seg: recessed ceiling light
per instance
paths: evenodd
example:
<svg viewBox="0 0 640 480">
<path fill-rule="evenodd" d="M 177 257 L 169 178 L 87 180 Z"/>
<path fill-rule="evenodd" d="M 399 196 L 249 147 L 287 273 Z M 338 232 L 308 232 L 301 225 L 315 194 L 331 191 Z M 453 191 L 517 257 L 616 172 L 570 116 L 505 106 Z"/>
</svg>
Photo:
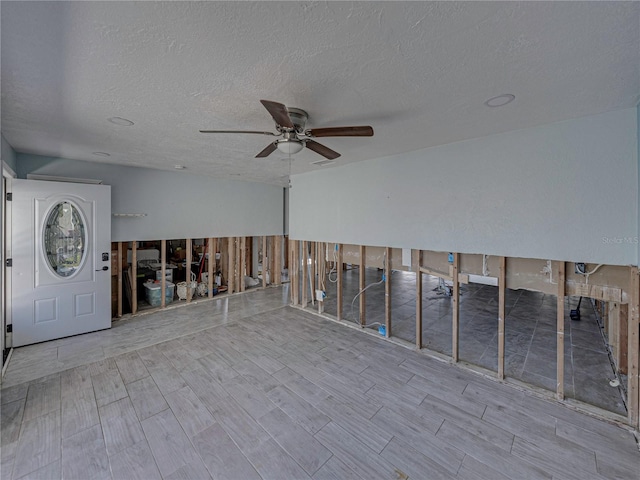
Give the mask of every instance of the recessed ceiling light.
<svg viewBox="0 0 640 480">
<path fill-rule="evenodd" d="M 92 152 L 92 154 L 101 157 L 109 157 L 112 155 L 106 152 Z"/>
<path fill-rule="evenodd" d="M 114 124 L 121 126 L 130 126 L 134 125 L 134 122 L 130 120 L 120 117 L 110 117 L 112 118 L 108 118 L 108 121 Z"/>
<path fill-rule="evenodd" d="M 178 170 L 182 170 L 186 169 L 186 166 L 182 165 L 174 165 L 174 168 Z"/>
<path fill-rule="evenodd" d="M 504 94 L 491 98 L 484 102 L 485 105 L 489 107 L 498 107 L 503 106 L 513 101 L 516 97 L 512 94 Z"/>
</svg>

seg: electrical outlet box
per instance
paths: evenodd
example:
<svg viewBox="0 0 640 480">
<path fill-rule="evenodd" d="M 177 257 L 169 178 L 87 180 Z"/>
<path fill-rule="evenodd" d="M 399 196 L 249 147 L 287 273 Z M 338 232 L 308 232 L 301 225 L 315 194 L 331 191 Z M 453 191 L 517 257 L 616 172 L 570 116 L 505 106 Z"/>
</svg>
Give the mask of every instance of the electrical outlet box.
<svg viewBox="0 0 640 480">
<path fill-rule="evenodd" d="M 322 290 L 317 290 L 315 291 L 316 297 L 316 301 L 323 302 L 326 295 L 324 291 Z"/>
<path fill-rule="evenodd" d="M 448 253 L 448 261 L 449 263 L 453 263 L 454 261 L 454 254 L 452 253 Z"/>
<path fill-rule="evenodd" d="M 574 264 L 575 268 L 575 273 L 578 274 L 584 274 L 586 271 L 586 264 L 584 263 L 576 263 Z"/>
</svg>

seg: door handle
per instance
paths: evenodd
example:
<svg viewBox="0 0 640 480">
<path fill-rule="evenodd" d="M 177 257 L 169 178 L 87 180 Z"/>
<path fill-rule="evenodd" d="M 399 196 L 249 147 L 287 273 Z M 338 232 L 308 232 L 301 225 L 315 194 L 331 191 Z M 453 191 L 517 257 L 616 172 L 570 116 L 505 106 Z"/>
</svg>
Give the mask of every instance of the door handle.
<svg viewBox="0 0 640 480">
<path fill-rule="evenodd" d="M 110 268 L 107 266 L 103 266 L 101 270 L 96 270 L 96 272 L 101 271 L 106 271 Z"/>
</svg>

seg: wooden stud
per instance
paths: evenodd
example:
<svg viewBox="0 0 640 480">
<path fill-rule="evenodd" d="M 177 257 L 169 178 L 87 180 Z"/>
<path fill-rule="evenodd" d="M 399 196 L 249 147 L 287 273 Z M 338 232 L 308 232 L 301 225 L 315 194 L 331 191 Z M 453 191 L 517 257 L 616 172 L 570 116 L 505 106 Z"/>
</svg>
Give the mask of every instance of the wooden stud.
<svg viewBox="0 0 640 480">
<path fill-rule="evenodd" d="M 235 263 L 236 271 L 235 279 L 236 279 L 235 292 L 241 292 L 242 290 L 241 286 L 242 282 L 242 278 L 243 274 L 241 269 L 242 265 L 242 247 L 240 237 L 236 237 L 236 259 Z"/>
<path fill-rule="evenodd" d="M 290 251 L 289 240 L 289 239 L 288 235 L 284 235 L 283 238 L 284 246 L 283 251 L 285 252 Z M 289 256 L 284 256 L 284 268 L 289 269 L 289 262 L 290 258 L 287 257 Z"/>
<path fill-rule="evenodd" d="M 505 309 L 506 287 L 506 257 L 499 257 L 499 276 L 498 280 L 499 296 L 498 325 L 498 379 L 505 379 L 504 369 L 505 357 Z"/>
<path fill-rule="evenodd" d="M 235 282 L 235 269 L 234 265 L 235 253 L 235 237 L 228 237 L 227 242 L 227 281 L 228 293 L 230 294 L 234 292 Z"/>
<path fill-rule="evenodd" d="M 262 235 L 262 242 L 262 283 L 262 287 L 266 289 L 267 283 L 267 275 L 269 262 L 271 261 L 271 254 L 268 255 L 267 243 L 267 236 Z"/>
<path fill-rule="evenodd" d="M 271 284 L 278 284 L 280 278 L 276 274 L 276 268 L 278 264 L 276 261 L 276 250 L 277 240 L 278 236 L 270 236 L 268 240 L 269 268 L 270 277 L 269 279 Z M 280 268 L 281 270 L 281 263 Z"/>
<path fill-rule="evenodd" d="M 366 259 L 366 247 L 360 244 L 359 249 L 360 258 L 359 273 L 359 291 L 361 292 L 359 298 L 359 321 L 361 326 L 364 327 L 366 324 L 366 307 L 365 294 L 364 290 L 366 287 L 365 269 Z"/>
<path fill-rule="evenodd" d="M 137 242 L 133 240 L 132 245 L 132 253 L 131 276 L 131 287 L 132 295 L 131 293 L 132 301 L 132 314 L 136 314 L 138 309 L 137 298 Z"/>
<path fill-rule="evenodd" d="M 161 251 L 160 255 L 161 269 L 161 309 L 166 307 L 166 248 L 166 240 L 161 240 Z"/>
<path fill-rule="evenodd" d="M 337 278 L 336 290 L 337 310 L 336 316 L 339 321 L 343 319 L 343 273 L 342 269 L 343 261 L 343 249 L 342 244 L 337 244 L 337 263 L 335 266 Z"/>
<path fill-rule="evenodd" d="M 630 269 L 629 295 L 630 299 L 628 315 L 628 333 L 627 338 L 628 384 L 627 393 L 628 421 L 630 426 L 637 429 L 640 425 L 640 370 L 639 366 L 640 344 L 640 281 L 638 267 L 632 266 Z"/>
<path fill-rule="evenodd" d="M 117 316 L 118 318 L 122 317 L 123 311 L 123 252 L 123 242 L 118 242 L 117 259 Z"/>
<path fill-rule="evenodd" d="M 453 253 L 454 259 L 452 273 L 453 288 L 452 309 L 452 358 L 454 363 L 458 362 L 459 358 L 459 301 L 460 291 L 458 278 L 459 268 L 459 253 Z"/>
<path fill-rule="evenodd" d="M 419 270 L 422 273 L 441 278 L 445 280 L 447 280 L 452 281 L 452 277 L 449 273 L 445 273 L 438 271 L 425 267 L 420 267 Z"/>
<path fill-rule="evenodd" d="M 228 238 L 220 238 L 218 243 L 220 252 L 220 262 L 221 282 L 221 286 L 226 283 L 228 287 L 228 266 L 229 262 L 228 257 Z"/>
<path fill-rule="evenodd" d="M 385 260 L 384 264 L 385 284 L 385 337 L 388 338 L 391 336 L 391 292 L 391 248 L 385 246 Z"/>
<path fill-rule="evenodd" d="M 629 346 L 628 338 L 629 328 L 628 324 L 629 320 L 629 304 L 620 304 L 619 323 L 619 338 L 618 342 L 619 346 L 619 354 L 617 354 L 619 370 L 623 374 L 628 375 L 628 344 Z"/>
<path fill-rule="evenodd" d="M 191 275 L 192 251 L 193 246 L 192 243 L 192 239 L 188 238 L 186 241 L 186 271 L 185 273 L 186 277 L 187 289 L 187 293 L 186 302 L 190 303 L 192 299 L 191 279 Z"/>
<path fill-rule="evenodd" d="M 317 276 L 318 272 L 317 259 L 317 254 L 318 242 L 311 242 L 311 267 L 312 271 L 311 280 L 312 304 L 315 297 L 315 291 L 317 288 Z"/>
<path fill-rule="evenodd" d="M 299 301 L 300 297 L 299 293 L 299 274 L 300 266 L 299 257 L 300 249 L 299 242 L 295 240 L 288 240 L 292 246 L 292 252 L 291 263 L 290 268 L 293 275 L 292 279 L 293 283 L 293 295 L 294 305 L 299 305 Z"/>
<path fill-rule="evenodd" d="M 564 333 L 565 311 L 565 298 L 566 266 L 565 262 L 557 262 L 557 280 L 558 284 L 557 301 L 557 343 L 556 347 L 557 351 L 557 375 L 556 396 L 558 400 L 564 400 Z"/>
<path fill-rule="evenodd" d="M 217 239 L 210 237 L 208 240 L 208 246 L 207 250 L 208 254 L 207 271 L 208 275 L 208 282 L 207 288 L 208 294 L 208 298 L 213 298 L 213 291 L 214 279 L 216 263 L 217 243 Z"/>
<path fill-rule="evenodd" d="M 253 278 L 254 271 L 253 268 L 253 237 L 243 237 L 243 249 L 245 258 L 243 272 L 243 276 L 249 276 Z"/>
<path fill-rule="evenodd" d="M 422 301 L 423 291 L 421 267 L 422 261 L 422 250 L 412 250 L 412 259 L 415 267 L 416 297 L 416 312 L 415 339 L 416 347 L 419 351 L 422 347 L 422 333 L 423 329 L 422 322 L 423 319 L 422 314 Z"/>
<path fill-rule="evenodd" d="M 240 292 L 244 292 L 246 289 L 245 276 L 248 276 L 247 265 L 248 267 L 247 258 L 247 246 L 246 237 L 239 237 L 240 258 L 239 271 L 239 278 Z"/>
<path fill-rule="evenodd" d="M 273 277 L 273 281 L 276 285 L 280 285 L 282 281 L 283 255 L 283 238 L 281 235 L 273 236 L 273 255 L 274 261 L 272 271 Z"/>
<path fill-rule="evenodd" d="M 306 308 L 308 302 L 307 289 L 307 281 L 309 274 L 309 254 L 308 250 L 309 244 L 307 241 L 301 241 L 301 248 L 302 256 L 301 254 L 302 265 L 301 300 L 303 308 Z"/>
</svg>

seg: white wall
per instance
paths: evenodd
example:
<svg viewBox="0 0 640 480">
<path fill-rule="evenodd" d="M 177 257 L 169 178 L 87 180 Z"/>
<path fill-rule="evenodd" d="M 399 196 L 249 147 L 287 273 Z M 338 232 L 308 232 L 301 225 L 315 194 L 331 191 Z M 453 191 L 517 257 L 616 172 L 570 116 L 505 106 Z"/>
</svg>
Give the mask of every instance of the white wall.
<svg viewBox="0 0 640 480">
<path fill-rule="evenodd" d="M 104 180 L 103 184 L 112 185 L 112 213 L 146 213 L 147 217 L 135 218 L 124 218 L 112 217 L 112 241 L 152 240 L 188 238 L 267 235 L 278 235 L 283 233 L 283 187 L 248 182 L 220 180 L 211 177 L 191 175 L 185 172 L 173 172 L 52 158 L 18 153 L 17 162 L 18 176 L 23 179 L 30 173 Z"/>
<path fill-rule="evenodd" d="M 637 110 L 633 108 L 491 136 L 295 176 L 291 179 L 289 227 L 291 238 L 345 243 L 435 250 L 610 264 L 637 264 L 638 206 L 638 147 Z"/>
</svg>

